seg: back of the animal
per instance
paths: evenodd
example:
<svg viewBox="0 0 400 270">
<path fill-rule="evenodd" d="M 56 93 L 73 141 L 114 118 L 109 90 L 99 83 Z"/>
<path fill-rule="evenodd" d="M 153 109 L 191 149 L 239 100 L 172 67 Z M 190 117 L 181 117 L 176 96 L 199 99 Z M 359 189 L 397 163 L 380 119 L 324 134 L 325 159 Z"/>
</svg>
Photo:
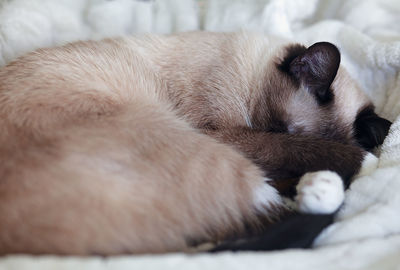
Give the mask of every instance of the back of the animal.
<svg viewBox="0 0 400 270">
<path fill-rule="evenodd" d="M 185 249 L 191 240 L 206 241 L 223 237 L 230 232 L 241 229 L 243 219 L 255 219 L 255 212 L 247 211 L 253 207 L 253 190 L 257 186 L 263 196 L 270 191 L 263 187 L 264 180 L 258 168 L 234 150 L 199 133 L 174 114 L 162 95 L 165 84 L 157 75 L 153 66 L 138 51 L 110 40 L 102 42 L 81 42 L 57 48 L 39 50 L 22 57 L 0 70 L 0 253 L 65 254 L 113 254 L 175 251 Z"/>
</svg>

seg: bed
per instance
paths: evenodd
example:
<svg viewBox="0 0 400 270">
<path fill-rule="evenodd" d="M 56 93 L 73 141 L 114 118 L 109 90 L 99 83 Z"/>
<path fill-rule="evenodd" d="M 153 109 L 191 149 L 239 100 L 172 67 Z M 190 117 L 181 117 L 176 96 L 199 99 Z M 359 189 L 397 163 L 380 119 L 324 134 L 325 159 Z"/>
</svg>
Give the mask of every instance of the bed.
<svg viewBox="0 0 400 270">
<path fill-rule="evenodd" d="M 362 170 L 346 193 L 346 200 L 333 225 L 324 230 L 314 243 L 314 248 L 309 250 L 288 250 L 276 252 L 253 252 L 209 254 L 180 254 L 109 257 L 6 256 L 0 258 L 0 269 L 181 269 L 325 269 L 400 269 L 400 118 L 400 18 L 400 0 L 255 0 L 251 1 L 237 0 L 93 0 L 0 0 L 0 67 L 21 55 L 36 48 L 58 45 L 81 39 L 96 39 L 136 33 L 167 33 L 196 30 L 231 31 L 242 29 L 290 38 L 308 45 L 324 40 L 335 43 L 341 50 L 343 64 L 373 101 L 380 115 L 394 121 L 389 134 L 381 147 L 365 161 Z"/>
</svg>

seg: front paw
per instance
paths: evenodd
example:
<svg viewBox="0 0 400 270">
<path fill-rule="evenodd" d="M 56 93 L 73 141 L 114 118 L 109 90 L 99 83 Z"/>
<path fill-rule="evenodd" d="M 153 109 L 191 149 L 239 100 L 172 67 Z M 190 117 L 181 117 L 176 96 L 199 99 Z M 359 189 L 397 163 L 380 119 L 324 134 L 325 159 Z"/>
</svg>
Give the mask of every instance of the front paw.
<svg viewBox="0 0 400 270">
<path fill-rule="evenodd" d="M 298 210 L 303 213 L 320 214 L 329 214 L 335 212 L 340 207 L 344 200 L 344 192 L 343 181 L 337 173 L 330 171 L 319 171 L 311 173 L 306 173 L 300 180 L 296 188 L 297 192 L 297 196 L 295 198 Z"/>
</svg>

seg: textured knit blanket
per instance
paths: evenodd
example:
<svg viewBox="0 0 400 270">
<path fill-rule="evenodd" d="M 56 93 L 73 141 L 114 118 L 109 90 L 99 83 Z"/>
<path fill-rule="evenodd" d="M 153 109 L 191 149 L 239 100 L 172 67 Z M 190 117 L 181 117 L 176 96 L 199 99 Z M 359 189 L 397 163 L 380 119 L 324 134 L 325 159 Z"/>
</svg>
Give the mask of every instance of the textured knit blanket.
<svg viewBox="0 0 400 270">
<path fill-rule="evenodd" d="M 400 117 L 400 19 L 400 0 L 255 0 L 251 1 L 227 0 L 156 0 L 152 1 L 136 0 L 0 0 L 0 66 L 35 48 L 53 46 L 81 39 L 97 39 L 143 32 L 164 33 L 194 30 L 229 31 L 244 29 L 291 38 L 309 45 L 318 41 L 331 41 L 341 49 L 343 64 L 374 102 L 380 115 L 389 119 L 394 123 L 382 147 L 365 163 L 362 171 L 346 193 L 346 201 L 334 224 L 327 228 L 315 242 L 315 248 L 311 250 L 291 250 L 276 252 L 225 253 L 214 255 L 196 255 L 174 254 L 159 256 L 133 256 L 102 258 L 98 257 L 41 257 L 13 256 L 0 258 L 0 269 L 63 269 L 68 268 L 85 269 L 278 269 L 395 269 L 400 263 Z"/>
</svg>

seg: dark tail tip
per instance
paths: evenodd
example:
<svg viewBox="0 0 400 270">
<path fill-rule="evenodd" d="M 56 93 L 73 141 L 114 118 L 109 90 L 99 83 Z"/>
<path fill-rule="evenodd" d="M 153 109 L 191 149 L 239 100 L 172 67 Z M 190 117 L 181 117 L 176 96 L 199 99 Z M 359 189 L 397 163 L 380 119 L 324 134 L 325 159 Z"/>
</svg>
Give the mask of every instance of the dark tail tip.
<svg viewBox="0 0 400 270">
<path fill-rule="evenodd" d="M 279 250 L 291 248 L 310 248 L 314 240 L 322 231 L 325 228 L 333 222 L 334 214 L 325 215 L 305 214 L 295 213 L 268 228 L 266 232 L 258 236 L 222 243 L 209 252 L 232 251 L 266 251 Z"/>
</svg>

